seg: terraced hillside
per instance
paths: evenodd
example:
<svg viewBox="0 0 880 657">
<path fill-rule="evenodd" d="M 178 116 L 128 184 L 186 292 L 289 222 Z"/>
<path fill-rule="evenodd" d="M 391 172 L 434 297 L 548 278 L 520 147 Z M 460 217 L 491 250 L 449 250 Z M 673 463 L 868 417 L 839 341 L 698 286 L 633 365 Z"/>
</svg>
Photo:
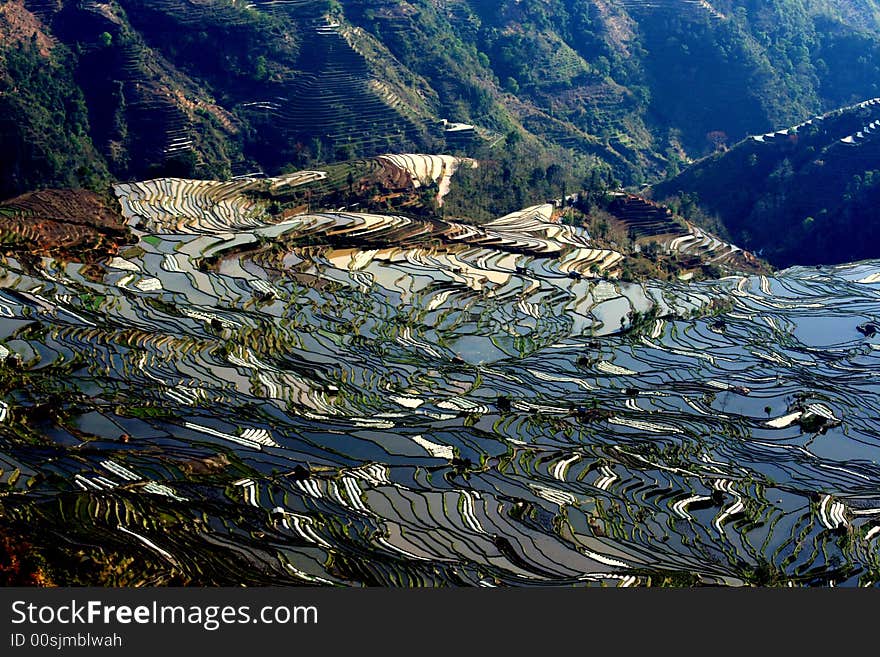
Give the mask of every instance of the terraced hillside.
<svg viewBox="0 0 880 657">
<path fill-rule="evenodd" d="M 133 238 L 90 265 L 61 254 L 24 258 L 7 249 L 0 265 L 0 529 L 4 546 L 26 545 L 43 560 L 18 582 L 161 584 L 511 585 L 814 584 L 875 585 L 880 581 L 876 395 L 878 263 L 786 271 L 772 277 L 734 274 L 716 281 L 627 283 L 613 277 L 626 259 L 595 244 L 584 228 L 557 223 L 554 205 L 534 206 L 478 226 L 436 216 L 288 206 L 296 192 L 350 179 L 343 169 L 221 182 L 166 178 L 115 185 L 118 204 Z M 427 156 L 397 155 L 346 167 L 395 180 L 441 181 L 450 163 Z M 61 212 L 61 200 L 45 194 L 16 203 L 48 214 Z"/>
<path fill-rule="evenodd" d="M 97 150 L 84 153 L 95 167 L 105 164 L 117 178 L 143 177 L 150 174 L 224 176 L 245 174 L 307 161 L 326 161 L 426 145 L 435 119 L 406 93 L 396 74 L 382 75 L 352 46 L 359 40 L 351 28 L 337 29 L 327 16 L 327 3 L 296 3 L 250 8 L 223 1 L 194 3 L 185 0 L 52 3 L 16 0 L 13 24 L 15 30 L 37 29 L 44 57 L 65 59 L 65 77 L 82 97 L 82 127 L 68 132 L 83 135 Z M 60 171 L 32 176 L 38 184 L 68 184 Z M 24 179 L 7 193 L 23 192 L 33 186 Z M 47 101 L 39 97 L 30 104 L 50 111 Z M 19 110 L 16 118 L 26 130 L 28 118 Z M 32 84 L 30 80 L 12 79 L 10 85 Z M 52 144 L 56 152 L 65 153 L 65 146 Z M 15 69 L 10 72 L 18 78 L 24 77 Z M 442 141 L 442 130 L 433 132 Z M 83 171 L 79 180 L 89 181 Z"/>
<path fill-rule="evenodd" d="M 744 251 L 740 248 L 714 236 L 683 218 L 675 216 L 670 208 L 632 194 L 616 193 L 609 207 L 616 228 L 628 234 L 639 248 L 655 245 L 669 253 L 673 253 L 686 258 L 682 263 L 686 268 L 689 258 L 695 264 L 710 264 L 724 263 L 740 270 L 749 270 L 759 264 L 753 254 Z"/>
<path fill-rule="evenodd" d="M 706 0 L 621 0 L 621 5 L 631 12 L 648 14 L 658 12 L 671 12 L 696 16 L 708 16 L 716 20 L 724 20 L 728 18 Z"/>
<path fill-rule="evenodd" d="M 374 155 L 389 150 L 404 150 L 427 143 L 427 132 L 423 120 L 378 79 L 372 77 L 366 61 L 349 43 L 340 31 L 338 24 L 320 24 L 308 28 L 302 38 L 308 57 L 306 70 L 284 90 L 284 96 L 247 105 L 275 121 L 283 138 L 294 143 L 307 143 L 316 137 L 321 150 L 341 159 L 354 154 Z"/>
<path fill-rule="evenodd" d="M 509 254 L 506 268 L 525 269 L 527 265 L 516 258 L 536 259 L 542 270 L 562 278 L 573 272 L 586 276 L 594 264 L 593 275 L 609 271 L 624 258 L 621 254 L 591 248 L 589 237 L 583 229 L 560 225 L 551 221 L 554 209 L 550 204 L 527 209 L 479 226 L 436 218 L 415 219 L 410 217 L 346 211 L 292 214 L 279 221 L 266 213 L 266 202 L 258 200 L 261 193 L 276 197 L 278 188 L 288 189 L 323 182 L 322 172 L 305 172 L 305 175 L 266 181 L 243 180 L 226 183 L 177 179 L 165 179 L 118 185 L 117 189 L 124 216 L 137 228 L 161 234 L 179 232 L 227 236 L 229 243 L 224 248 L 260 243 L 260 236 L 281 243 L 308 243 L 311 253 L 319 247 L 335 254 L 334 247 L 341 247 L 359 263 L 359 269 L 368 265 L 373 258 L 418 262 L 424 257 L 437 268 L 445 263 L 453 280 L 480 291 L 487 282 L 507 281 L 510 277 L 505 271 L 496 272 L 478 264 L 491 255 L 486 249 Z M 351 247 L 373 247 L 395 245 L 390 251 L 356 253 Z M 217 259 L 219 251 L 213 247 L 202 252 L 205 258 Z"/>
<path fill-rule="evenodd" d="M 107 0 L 9 0 L 0 3 L 0 200 L 0 267 L 0 585 L 653 586 L 880 586 L 880 389 L 880 260 L 824 265 L 880 255 L 880 98 L 879 73 L 880 29 L 875 0 Z M 665 177 L 645 198 L 622 186 Z M 744 248 L 764 255 L 787 269 L 774 272 Z"/>
<path fill-rule="evenodd" d="M 877 129 L 880 124 L 880 99 L 871 99 L 837 111 L 812 117 L 787 129 L 749 137 L 729 151 L 699 162 L 676 178 L 655 187 L 654 194 L 657 198 L 683 194 L 698 201 L 708 214 L 717 214 L 737 243 L 761 253 L 775 264 L 784 265 L 792 263 L 825 264 L 878 255 L 877 175 L 875 165 L 880 143 L 877 139 Z"/>
<path fill-rule="evenodd" d="M 96 189 L 110 177 L 127 180 L 161 176 L 219 178 L 296 169 L 394 151 L 419 151 L 526 158 L 520 143 L 581 170 L 602 166 L 625 184 L 639 184 L 675 174 L 692 159 L 751 135 L 879 93 L 875 61 L 880 55 L 880 28 L 870 2 L 777 0 L 761 3 L 745 0 L 642 2 L 634 0 L 548 0 L 542 3 L 412 0 L 272 1 L 192 0 L 7 0 L 0 18 L 0 66 L 6 122 L 0 128 L 4 198 L 42 187 L 85 186 Z M 459 132 L 443 130 L 450 125 L 472 126 Z"/>
<path fill-rule="evenodd" d="M 124 224 L 114 209 L 108 206 L 107 200 L 91 192 L 44 190 L 23 195 L 0 204 L 0 243 L 8 254 L 25 259 L 41 256 L 63 256 L 87 263 L 102 260 L 128 240 Z"/>
</svg>

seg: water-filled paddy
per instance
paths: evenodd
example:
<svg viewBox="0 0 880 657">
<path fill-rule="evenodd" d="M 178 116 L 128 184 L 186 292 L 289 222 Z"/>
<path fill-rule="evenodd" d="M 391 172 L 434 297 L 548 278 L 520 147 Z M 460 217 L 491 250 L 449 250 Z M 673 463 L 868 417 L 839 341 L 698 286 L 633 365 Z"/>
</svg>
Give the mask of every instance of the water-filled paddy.
<svg viewBox="0 0 880 657">
<path fill-rule="evenodd" d="M 858 282 L 880 271 L 880 262 L 826 269 L 790 269 L 772 278 L 732 277 L 711 283 L 629 285 L 549 274 L 553 260 L 488 247 L 449 259 L 416 245 L 384 252 L 375 246 L 341 257 L 290 240 L 288 252 L 235 254 L 227 245 L 246 241 L 236 231 L 274 242 L 306 228 L 314 234 L 336 230 L 332 214 L 264 228 L 250 219 L 217 226 L 188 224 L 140 243 L 127 269 L 109 267 L 96 279 L 46 261 L 38 272 L 7 259 L 0 282 L 0 334 L 8 351 L 3 401 L 11 410 L 0 423 L 0 480 L 19 492 L 10 508 L 75 541 L 111 540 L 202 579 L 223 581 L 406 585 L 637 584 L 671 571 L 704 583 L 772 582 L 801 584 L 874 585 L 880 578 L 880 396 L 880 341 L 860 335 L 855 326 L 880 316 L 880 285 Z M 198 267 L 198 259 L 226 244 L 216 268 Z M 60 412 L 31 411 L 48 399 Z M 390 229 L 372 219 L 364 224 L 372 232 Z M 30 418 L 32 434 L 22 435 L 22 418 Z M 156 277 L 161 288 L 136 285 Z"/>
</svg>

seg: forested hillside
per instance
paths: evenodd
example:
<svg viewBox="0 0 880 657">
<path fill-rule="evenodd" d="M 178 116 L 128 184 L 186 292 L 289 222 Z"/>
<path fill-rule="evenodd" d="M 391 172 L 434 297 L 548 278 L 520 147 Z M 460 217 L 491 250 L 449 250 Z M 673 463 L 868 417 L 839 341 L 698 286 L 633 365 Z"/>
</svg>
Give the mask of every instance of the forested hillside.
<svg viewBox="0 0 880 657">
<path fill-rule="evenodd" d="M 818 2 L 814 0 L 545 0 L 525 3 L 512 0 L 297 0 L 289 2 L 214 0 L 6 0 L 0 4 L 0 74 L 2 195 L 9 196 L 41 186 L 98 185 L 109 177 L 128 179 L 162 174 L 219 177 L 283 170 L 403 149 L 472 154 L 490 147 L 509 156 L 542 151 L 553 160 L 565 159 L 580 172 L 599 166 L 627 185 L 674 176 L 689 162 L 748 136 L 878 94 L 878 8 L 872 0 Z"/>
<path fill-rule="evenodd" d="M 826 115 L 814 117 L 787 129 L 751 137 L 724 154 L 719 153 L 696 164 L 677 177 L 654 187 L 654 196 L 660 199 L 674 198 L 673 205 L 686 205 L 689 217 L 702 213 L 704 219 L 715 217 L 713 228 L 722 227 L 736 243 L 758 252 L 778 266 L 797 264 L 827 264 L 876 257 L 880 243 L 880 225 L 877 211 L 880 194 L 880 99 L 873 99 Z"/>
</svg>

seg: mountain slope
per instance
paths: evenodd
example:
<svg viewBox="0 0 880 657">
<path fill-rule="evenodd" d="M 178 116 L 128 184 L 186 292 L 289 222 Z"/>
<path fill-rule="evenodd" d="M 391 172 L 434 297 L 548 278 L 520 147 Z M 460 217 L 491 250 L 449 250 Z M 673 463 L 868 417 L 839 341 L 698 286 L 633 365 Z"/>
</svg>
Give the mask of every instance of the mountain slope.
<svg viewBox="0 0 880 657">
<path fill-rule="evenodd" d="M 56 41 L 37 18 L 28 12 L 20 2 L 11 2 L 0 5 L 0 199 L 46 184 L 63 186 L 87 183 L 97 184 L 107 176 L 107 171 L 88 134 L 89 125 L 87 108 L 82 94 L 71 74 L 73 54 Z"/>
<path fill-rule="evenodd" d="M 109 174 L 120 180 L 162 175 L 234 176 L 261 170 L 271 175 L 284 169 L 393 151 L 474 151 L 488 144 L 501 151 L 515 147 L 508 135 L 566 158 L 609 169 L 623 183 L 637 183 L 676 173 L 683 165 L 723 144 L 879 93 L 880 31 L 874 2 L 816 2 L 812 0 L 733 1 L 545 0 L 527 3 L 502 0 L 265 1 L 193 0 L 6 0 L 3 15 L 16 17 L 0 49 L 6 88 L 20 91 L 5 97 L 12 126 L 3 133 L 5 153 L 22 151 L 21 144 L 33 142 L 41 152 L 32 157 L 15 156 L 20 172 L 7 177 L 7 196 L 44 184 L 95 184 Z M 65 68 L 49 83 L 22 70 L 13 60 L 48 56 Z M 443 130 L 443 121 L 476 125 L 477 145 Z M 60 115 L 61 98 L 72 100 Z M 67 144 L 52 131 L 72 136 Z"/>
<path fill-rule="evenodd" d="M 655 186 L 653 195 L 659 199 L 677 195 L 690 204 L 698 204 L 710 215 L 716 215 L 736 242 L 759 253 L 776 265 L 835 263 L 880 256 L 880 166 L 880 99 L 875 99 L 825 115 L 810 119 L 789 129 L 751 137 L 728 151 L 699 162 L 674 179 Z"/>
<path fill-rule="evenodd" d="M 433 181 L 453 162 L 401 155 L 351 166 L 352 183 L 341 167 L 268 179 L 201 181 L 166 178 L 114 186 L 133 241 L 93 267 L 51 257 L 31 263 L 0 253 L 0 554 L 2 583 L 114 585 L 571 586 L 689 585 L 876 586 L 880 578 L 880 476 L 877 314 L 880 262 L 817 271 L 803 267 L 770 276 L 739 275 L 698 283 L 613 280 L 621 254 L 594 245 L 584 228 L 554 222 L 552 205 L 535 207 L 479 225 L 398 214 L 284 207 L 302 185 L 358 187 L 357 171 L 406 184 Z M 631 217 L 648 209 L 627 198 Z"/>
</svg>

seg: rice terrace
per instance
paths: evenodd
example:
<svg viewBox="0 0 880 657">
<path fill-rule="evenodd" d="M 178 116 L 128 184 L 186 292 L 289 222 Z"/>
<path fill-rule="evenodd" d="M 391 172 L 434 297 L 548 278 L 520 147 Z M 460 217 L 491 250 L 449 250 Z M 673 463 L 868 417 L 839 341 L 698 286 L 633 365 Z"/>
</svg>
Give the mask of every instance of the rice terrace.
<svg viewBox="0 0 880 657">
<path fill-rule="evenodd" d="M 869 11 L 837 2 L 797 27 L 824 56 L 813 88 L 785 77 L 798 66 L 760 57 L 765 34 L 788 34 L 753 2 L 555 0 L 547 3 L 175 0 L 90 2 L 11 0 L 0 4 L 1 201 L 0 206 L 0 582 L 5 585 L 198 586 L 824 586 L 876 587 L 880 581 L 880 255 L 877 233 L 879 89 L 834 57 L 853 45 L 880 56 L 880 23 L 852 33 Z M 686 77 L 678 46 L 696 52 L 723 41 L 727 77 L 714 86 Z M 759 109 L 734 108 L 725 94 L 776 75 Z M 676 85 L 688 84 L 714 112 L 686 122 Z M 806 68 L 795 45 L 784 56 Z M 652 62 L 670 57 L 665 78 Z"/>
</svg>

